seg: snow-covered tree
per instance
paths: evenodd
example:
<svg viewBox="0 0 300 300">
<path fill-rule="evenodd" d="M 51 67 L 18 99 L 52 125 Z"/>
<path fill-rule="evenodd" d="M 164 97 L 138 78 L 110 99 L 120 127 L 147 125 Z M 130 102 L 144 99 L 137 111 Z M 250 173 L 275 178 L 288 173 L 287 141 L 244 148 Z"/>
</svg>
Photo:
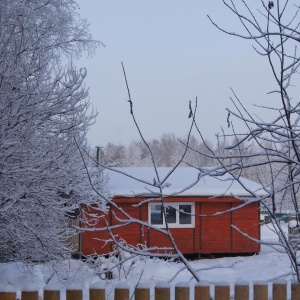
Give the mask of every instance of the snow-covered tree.
<svg viewBox="0 0 300 300">
<path fill-rule="evenodd" d="M 66 230 L 66 214 L 79 207 L 80 202 L 92 200 L 86 169 L 78 149 L 87 151 L 86 134 L 89 127 L 93 122 L 95 114 L 89 110 L 88 92 L 83 85 L 86 69 L 76 69 L 73 65 L 73 59 L 79 57 L 84 50 L 91 52 L 99 43 L 92 40 L 87 22 L 79 17 L 75 0 L 19 0 L 15 1 L 1 0 L 0 5 L 0 176 L 0 260 L 42 261 L 64 257 L 70 249 L 66 242 L 69 236 L 75 233 L 71 230 Z"/>
<path fill-rule="evenodd" d="M 191 129 L 195 126 L 202 141 L 202 146 L 193 145 L 190 131 L 182 155 L 174 165 L 174 169 L 187 159 L 187 152 L 194 151 L 196 155 L 204 155 L 209 161 L 214 160 L 210 168 L 204 168 L 202 163 L 192 163 L 199 171 L 199 178 L 206 176 L 214 176 L 218 178 L 225 174 L 229 174 L 247 190 L 252 197 L 243 198 L 246 203 L 260 202 L 263 209 L 267 210 L 271 219 L 271 224 L 278 237 L 278 243 L 268 245 L 288 254 L 292 265 L 292 273 L 300 282 L 300 264 L 299 259 L 300 231 L 299 188 L 300 160 L 299 101 L 297 88 L 292 85 L 299 74 L 300 58 L 298 52 L 300 29 L 300 23 L 299 19 L 300 7 L 298 1 L 266 1 L 222 0 L 223 4 L 229 9 L 241 24 L 244 30 L 240 32 L 225 30 L 211 19 L 212 23 L 219 29 L 230 35 L 252 41 L 256 52 L 266 58 L 275 82 L 274 88 L 269 94 L 273 101 L 271 108 L 261 103 L 262 115 L 258 116 L 250 113 L 237 95 L 233 92 L 232 100 L 236 110 L 228 110 L 227 124 L 230 129 L 217 137 L 218 150 L 204 139 L 200 129 L 197 125 L 197 112 L 190 107 L 190 116 L 194 120 Z M 127 89 L 131 114 L 143 141 L 146 154 L 156 172 L 157 162 L 154 151 L 159 148 L 159 143 L 147 143 L 140 130 L 133 113 L 133 106 L 127 81 L 125 71 L 124 72 Z M 290 239 L 285 233 L 282 227 L 277 212 L 291 208 L 290 214 L 294 219 L 299 233 Z M 177 248 L 167 225 L 167 219 L 164 213 L 167 234 L 176 252 L 177 258 L 181 259 L 194 277 L 199 280 L 198 276 Z M 242 182 L 241 178 L 243 174 L 260 183 L 266 193 L 257 193 Z M 163 189 L 168 176 L 162 179 L 157 176 L 153 183 L 153 187 L 159 188 L 159 198 L 164 206 L 164 196 Z M 270 112 L 272 116 L 268 121 L 265 111 Z M 128 252 L 133 252 L 131 248 L 127 248 Z M 233 227 L 242 234 L 238 227 Z M 240 121 L 237 126 L 234 120 Z M 241 121 L 245 126 L 240 126 Z M 241 132 L 241 127 L 246 130 Z M 235 194 L 231 196 L 238 198 Z"/>
<path fill-rule="evenodd" d="M 283 232 L 277 213 L 290 211 L 291 216 L 295 218 L 298 229 L 299 227 L 300 215 L 299 204 L 300 145 L 299 114 L 300 116 L 298 88 L 294 86 L 299 78 L 300 57 L 298 52 L 300 29 L 299 14 L 300 10 L 299 1 L 252 1 L 234 0 L 230 1 L 222 0 L 223 4 L 228 8 L 241 24 L 241 31 L 235 31 L 228 30 L 210 17 L 213 24 L 220 30 L 232 36 L 238 37 L 252 42 L 255 51 L 267 60 L 274 80 L 274 89 L 269 92 L 272 102 L 269 107 L 261 101 L 261 115 L 253 114 L 244 106 L 242 100 L 233 92 L 232 100 L 236 109 L 232 110 L 228 109 L 228 116 L 227 120 L 229 129 L 225 131 L 223 135 L 218 137 L 219 146 L 221 150 L 217 152 L 211 151 L 209 157 L 215 159 L 218 163 L 218 167 L 210 169 L 210 176 L 219 176 L 226 173 L 231 173 L 239 182 L 241 175 L 248 173 L 254 179 L 262 184 L 268 197 L 261 197 L 251 191 L 256 201 L 260 201 L 263 209 L 268 211 L 273 227 L 279 238 L 279 243 L 282 251 L 286 251 L 290 258 L 294 274 L 300 282 L 299 259 L 296 254 L 299 249 L 299 235 L 290 239 Z M 249 88 L 255 88 L 250 83 Z M 198 131 L 201 137 L 201 131 L 198 127 Z M 240 128 L 246 128 L 241 132 Z M 241 121 L 245 126 L 241 126 Z M 202 171 L 207 173 L 207 169 Z"/>
</svg>

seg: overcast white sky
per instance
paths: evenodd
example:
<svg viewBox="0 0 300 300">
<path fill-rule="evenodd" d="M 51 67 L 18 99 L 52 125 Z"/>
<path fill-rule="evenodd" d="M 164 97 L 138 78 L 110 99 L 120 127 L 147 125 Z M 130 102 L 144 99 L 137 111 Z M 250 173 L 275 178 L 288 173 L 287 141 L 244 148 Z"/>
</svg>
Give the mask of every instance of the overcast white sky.
<svg viewBox="0 0 300 300">
<path fill-rule="evenodd" d="M 198 97 L 198 111 L 197 120 L 206 138 L 213 140 L 216 133 L 220 131 L 221 126 L 226 127 L 227 107 L 232 107 L 230 100 L 231 86 L 252 111 L 251 103 L 260 103 L 272 86 L 268 80 L 269 70 L 265 61 L 253 51 L 251 42 L 228 36 L 218 31 L 208 20 L 207 13 L 223 27 L 236 31 L 240 30 L 240 25 L 223 5 L 220 0 L 207 1 L 191 0 L 154 0 L 150 1 L 132 0 L 78 0 L 81 15 L 89 20 L 94 38 L 104 43 L 107 47 L 98 49 L 95 56 L 89 59 L 82 59 L 79 64 L 86 67 L 88 71 L 86 85 L 90 87 L 90 99 L 99 114 L 96 122 L 92 127 L 88 136 L 91 145 L 105 145 L 109 142 L 121 142 L 126 144 L 139 137 L 130 115 L 126 88 L 121 65 L 122 60 L 125 66 L 130 87 L 136 118 L 146 139 L 158 138 L 164 133 L 172 132 L 179 136 L 186 136 L 189 127 L 188 102 Z"/>
</svg>

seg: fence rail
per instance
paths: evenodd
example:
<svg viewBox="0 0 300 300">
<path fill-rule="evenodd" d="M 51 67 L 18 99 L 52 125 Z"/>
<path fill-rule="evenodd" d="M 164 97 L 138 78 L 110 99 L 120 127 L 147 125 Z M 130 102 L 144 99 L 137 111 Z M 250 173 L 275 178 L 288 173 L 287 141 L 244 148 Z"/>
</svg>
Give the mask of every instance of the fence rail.
<svg viewBox="0 0 300 300">
<path fill-rule="evenodd" d="M 191 288 L 188 283 L 179 283 L 175 285 L 174 300 L 208 300 L 212 299 L 219 300 L 228 300 L 232 299 L 239 300 L 247 300 L 251 299 L 260 300 L 266 300 L 270 299 L 277 300 L 285 300 L 289 299 L 294 300 L 300 300 L 300 283 L 296 282 L 276 281 L 270 286 L 265 282 L 255 282 L 251 284 L 243 282 L 235 284 L 231 294 L 230 285 L 226 283 L 218 283 L 212 286 L 208 283 L 197 283 Z M 120 284 L 116 284 L 114 291 L 114 300 L 127 300 L 131 299 L 140 300 L 150 300 L 151 290 L 155 300 L 171 300 L 171 287 L 167 284 L 157 284 L 152 291 L 148 284 L 139 285 L 132 291 L 125 283 Z M 105 290 L 105 286 L 97 287 L 90 287 L 88 300 L 106 300 L 107 295 Z M 43 300 L 61 300 L 60 291 L 45 288 L 43 292 Z M 66 300 L 83 300 L 83 291 L 74 289 L 66 289 Z M 21 300 L 39 300 L 38 291 L 21 291 Z M 0 300 L 16 300 L 17 296 L 16 292 L 8 292 L 0 291 Z"/>
</svg>

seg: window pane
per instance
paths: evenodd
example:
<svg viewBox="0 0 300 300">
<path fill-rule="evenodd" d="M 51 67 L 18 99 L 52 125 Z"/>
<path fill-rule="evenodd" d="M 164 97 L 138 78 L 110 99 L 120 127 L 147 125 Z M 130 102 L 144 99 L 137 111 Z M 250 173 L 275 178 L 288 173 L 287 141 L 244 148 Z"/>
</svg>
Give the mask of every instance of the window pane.
<svg viewBox="0 0 300 300">
<path fill-rule="evenodd" d="M 190 213 L 191 213 L 191 205 L 179 205 L 179 224 L 191 224 L 192 217 Z M 188 213 L 190 214 L 185 214 Z"/>
<path fill-rule="evenodd" d="M 167 206 L 166 209 L 166 214 L 167 222 L 170 223 L 176 223 L 176 210 L 175 208 L 171 206 Z"/>
<path fill-rule="evenodd" d="M 151 224 L 158 224 L 162 225 L 163 224 L 163 220 L 162 207 L 161 205 L 151 205 Z"/>
</svg>

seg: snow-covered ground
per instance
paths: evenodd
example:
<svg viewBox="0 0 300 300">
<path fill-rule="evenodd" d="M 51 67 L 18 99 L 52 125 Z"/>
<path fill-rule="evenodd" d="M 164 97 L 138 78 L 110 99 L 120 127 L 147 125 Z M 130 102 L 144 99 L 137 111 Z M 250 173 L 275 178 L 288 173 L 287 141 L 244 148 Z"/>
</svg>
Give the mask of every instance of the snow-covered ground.
<svg viewBox="0 0 300 300">
<path fill-rule="evenodd" d="M 126 282 L 130 287 L 134 287 L 137 283 L 146 282 L 154 285 L 156 282 L 171 282 L 172 285 L 178 282 L 195 282 L 187 270 L 179 271 L 182 266 L 182 263 L 171 262 L 155 259 L 142 258 L 137 260 L 131 265 L 129 260 L 123 267 L 125 271 L 114 270 L 114 280 L 102 280 L 95 269 L 91 268 L 86 264 L 77 260 L 73 260 L 67 261 L 63 264 L 56 265 L 46 264 L 29 267 L 19 263 L 0 264 L 0 290 L 12 290 L 19 291 L 23 289 L 33 289 L 42 291 L 45 286 L 58 288 L 63 291 L 67 287 L 75 287 L 83 290 L 86 298 L 88 289 L 91 285 L 99 283 L 105 284 L 107 291 L 113 295 L 111 291 L 113 285 L 117 282 Z M 272 281 L 276 279 L 281 278 L 289 280 L 291 271 L 290 263 L 286 254 L 278 252 L 270 247 L 262 246 L 261 254 L 249 257 L 236 257 L 213 259 L 203 259 L 190 262 L 194 269 L 198 271 L 202 280 L 213 283 L 224 281 L 231 283 L 243 280 L 251 282 L 259 280 L 266 281 Z M 261 229 L 262 240 L 268 242 L 276 242 L 278 239 L 276 235 L 264 225 Z M 62 295 L 64 298 L 64 291 Z"/>
</svg>

